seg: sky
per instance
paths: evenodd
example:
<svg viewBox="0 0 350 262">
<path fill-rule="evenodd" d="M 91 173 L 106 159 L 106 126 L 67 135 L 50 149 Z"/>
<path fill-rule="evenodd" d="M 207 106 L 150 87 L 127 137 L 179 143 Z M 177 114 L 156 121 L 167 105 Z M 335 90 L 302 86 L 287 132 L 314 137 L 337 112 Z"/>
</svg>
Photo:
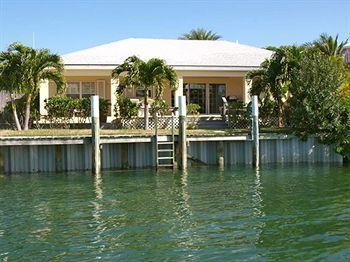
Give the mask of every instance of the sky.
<svg viewBox="0 0 350 262">
<path fill-rule="evenodd" d="M 99 0 L 0 0 L 0 50 L 5 50 L 10 43 L 17 41 L 39 48 L 48 48 L 56 53 L 63 54 L 127 38 L 166 38 L 175 39 L 194 28 L 201 27 L 212 30 L 220 35 L 226 40 L 239 41 L 239 43 L 260 47 L 294 44 L 300 44 L 314 40 L 322 33 L 327 33 L 333 35 L 339 34 L 340 39 L 344 40 L 350 36 L 350 0 L 320 0 L 316 1 L 306 0 L 253 1 L 203 0 L 199 1 L 191 0 L 186 1 L 174 0 L 170 1 L 130 0 Z"/>
</svg>

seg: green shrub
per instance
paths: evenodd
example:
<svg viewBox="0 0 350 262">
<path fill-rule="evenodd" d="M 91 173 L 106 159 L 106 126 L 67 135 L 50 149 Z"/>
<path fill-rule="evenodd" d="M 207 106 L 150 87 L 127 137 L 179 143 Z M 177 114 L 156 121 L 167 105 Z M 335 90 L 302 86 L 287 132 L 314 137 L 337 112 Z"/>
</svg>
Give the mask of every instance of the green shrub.
<svg viewBox="0 0 350 262">
<path fill-rule="evenodd" d="M 228 106 L 229 107 L 228 114 L 229 120 L 231 125 L 235 128 L 246 128 L 249 126 L 251 119 L 250 115 L 251 111 L 251 105 L 250 107 L 245 105 L 242 101 L 236 101 L 234 102 L 230 102 Z"/>
<path fill-rule="evenodd" d="M 152 104 L 150 108 L 150 113 L 151 115 L 155 115 L 157 113 L 161 115 L 162 115 L 166 114 L 169 110 L 169 106 L 167 102 L 163 100 L 155 100 Z"/>
<path fill-rule="evenodd" d="M 123 96 L 119 96 L 115 107 L 116 117 L 127 118 L 131 118 L 137 116 L 140 108 L 142 104 L 138 104 L 131 101 L 130 98 Z"/>
<path fill-rule="evenodd" d="M 199 105 L 194 103 L 191 103 L 187 105 L 187 114 L 190 115 L 198 115 L 199 113 L 200 107 Z"/>
</svg>

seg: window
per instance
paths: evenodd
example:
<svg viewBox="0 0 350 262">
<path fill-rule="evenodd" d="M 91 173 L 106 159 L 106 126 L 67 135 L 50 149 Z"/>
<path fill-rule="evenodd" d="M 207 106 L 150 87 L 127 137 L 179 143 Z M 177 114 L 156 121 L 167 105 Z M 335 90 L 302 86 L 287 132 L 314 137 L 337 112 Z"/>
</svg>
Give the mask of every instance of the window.
<svg viewBox="0 0 350 262">
<path fill-rule="evenodd" d="M 89 97 L 96 94 L 95 82 L 82 82 L 82 97 Z"/>
<path fill-rule="evenodd" d="M 145 91 L 143 87 L 137 87 L 135 91 L 136 98 L 137 97 L 144 97 Z M 152 97 L 152 93 L 151 90 L 148 90 L 148 97 Z"/>
<path fill-rule="evenodd" d="M 80 82 L 68 82 L 67 85 L 67 96 L 74 98 L 80 98 Z"/>
<path fill-rule="evenodd" d="M 100 97 L 104 98 L 105 96 L 105 81 L 103 80 L 97 80 L 96 82 L 92 81 L 88 81 L 84 82 L 80 81 L 72 82 L 68 82 L 67 85 L 67 90 L 66 92 L 67 96 L 74 98 L 90 97 L 90 96 L 98 94 Z"/>
</svg>

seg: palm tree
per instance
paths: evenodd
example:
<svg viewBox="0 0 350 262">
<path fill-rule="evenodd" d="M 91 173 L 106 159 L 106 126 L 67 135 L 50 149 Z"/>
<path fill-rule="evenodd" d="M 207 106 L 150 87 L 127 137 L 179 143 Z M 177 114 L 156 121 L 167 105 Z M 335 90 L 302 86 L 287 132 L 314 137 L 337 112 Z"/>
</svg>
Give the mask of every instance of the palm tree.
<svg viewBox="0 0 350 262">
<path fill-rule="evenodd" d="M 125 60 L 123 64 L 118 65 L 112 72 L 112 77 L 118 80 L 118 94 L 120 94 L 127 88 L 139 87 L 143 87 L 144 95 L 144 128 L 148 129 L 149 124 L 148 105 L 148 94 L 150 89 L 155 88 L 156 90 L 156 99 L 160 99 L 162 95 L 164 87 L 167 86 L 172 89 L 176 89 L 177 85 L 177 76 L 174 70 L 171 66 L 167 65 L 165 61 L 157 58 L 153 58 L 147 61 L 142 60 L 136 56 L 131 56 Z"/>
<path fill-rule="evenodd" d="M 285 112 L 288 100 L 290 96 L 289 88 L 291 79 L 291 72 L 299 66 L 299 62 L 302 56 L 302 54 L 305 48 L 296 46 L 281 46 L 283 47 L 273 49 L 274 53 L 271 58 L 266 60 L 261 64 L 260 69 L 251 71 L 249 72 L 247 77 L 252 80 L 252 87 L 250 91 L 251 95 L 258 95 L 262 105 L 262 109 L 266 109 L 266 111 L 273 111 L 268 114 L 277 114 L 279 123 L 279 127 L 283 125 L 283 116 Z"/>
<path fill-rule="evenodd" d="M 348 39 L 339 43 L 337 34 L 335 38 L 324 33 L 320 35 L 319 39 L 316 40 L 309 44 L 308 45 L 319 50 L 323 53 L 329 56 L 340 56 L 343 48 L 347 43 Z"/>
<path fill-rule="evenodd" d="M 7 88 L 23 94 L 25 95 L 25 115 L 23 129 L 27 130 L 29 126 L 31 103 L 39 93 L 40 82 L 44 80 L 51 80 L 55 82 L 59 92 L 64 86 L 64 82 L 62 74 L 64 67 L 59 55 L 53 54 L 47 49 L 39 49 L 37 50 L 17 42 L 10 45 L 7 51 L 1 53 L 1 55 L 8 59 L 2 60 L 3 66 L 7 70 L 2 81 L 2 86 L 7 85 L 9 78 L 17 82 L 13 84 L 10 84 Z M 10 68 L 12 68 L 15 67 L 17 71 L 11 71 Z"/>
<path fill-rule="evenodd" d="M 203 28 L 198 28 L 192 30 L 188 33 L 183 34 L 179 39 L 186 40 L 217 40 L 222 38 L 221 36 L 210 30 L 207 30 Z"/>
<path fill-rule="evenodd" d="M 23 77 L 24 75 L 22 71 L 21 62 L 21 57 L 19 54 L 8 52 L 0 52 L 0 90 L 8 92 L 11 100 L 11 105 L 15 124 L 17 129 L 20 130 L 22 129 L 18 116 L 16 102 L 16 98 L 22 93 L 23 89 Z"/>
</svg>

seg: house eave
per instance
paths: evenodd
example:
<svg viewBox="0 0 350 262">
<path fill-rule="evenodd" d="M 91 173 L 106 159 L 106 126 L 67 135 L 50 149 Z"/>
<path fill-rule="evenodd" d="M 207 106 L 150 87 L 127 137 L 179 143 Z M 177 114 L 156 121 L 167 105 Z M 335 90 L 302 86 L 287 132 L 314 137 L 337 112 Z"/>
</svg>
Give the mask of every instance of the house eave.
<svg viewBox="0 0 350 262">
<path fill-rule="evenodd" d="M 245 72 L 247 71 L 259 69 L 259 66 L 242 66 L 210 65 L 172 65 L 175 70 L 178 71 L 241 71 Z M 68 70 L 112 70 L 118 65 L 116 64 L 65 64 L 65 69 Z"/>
</svg>

